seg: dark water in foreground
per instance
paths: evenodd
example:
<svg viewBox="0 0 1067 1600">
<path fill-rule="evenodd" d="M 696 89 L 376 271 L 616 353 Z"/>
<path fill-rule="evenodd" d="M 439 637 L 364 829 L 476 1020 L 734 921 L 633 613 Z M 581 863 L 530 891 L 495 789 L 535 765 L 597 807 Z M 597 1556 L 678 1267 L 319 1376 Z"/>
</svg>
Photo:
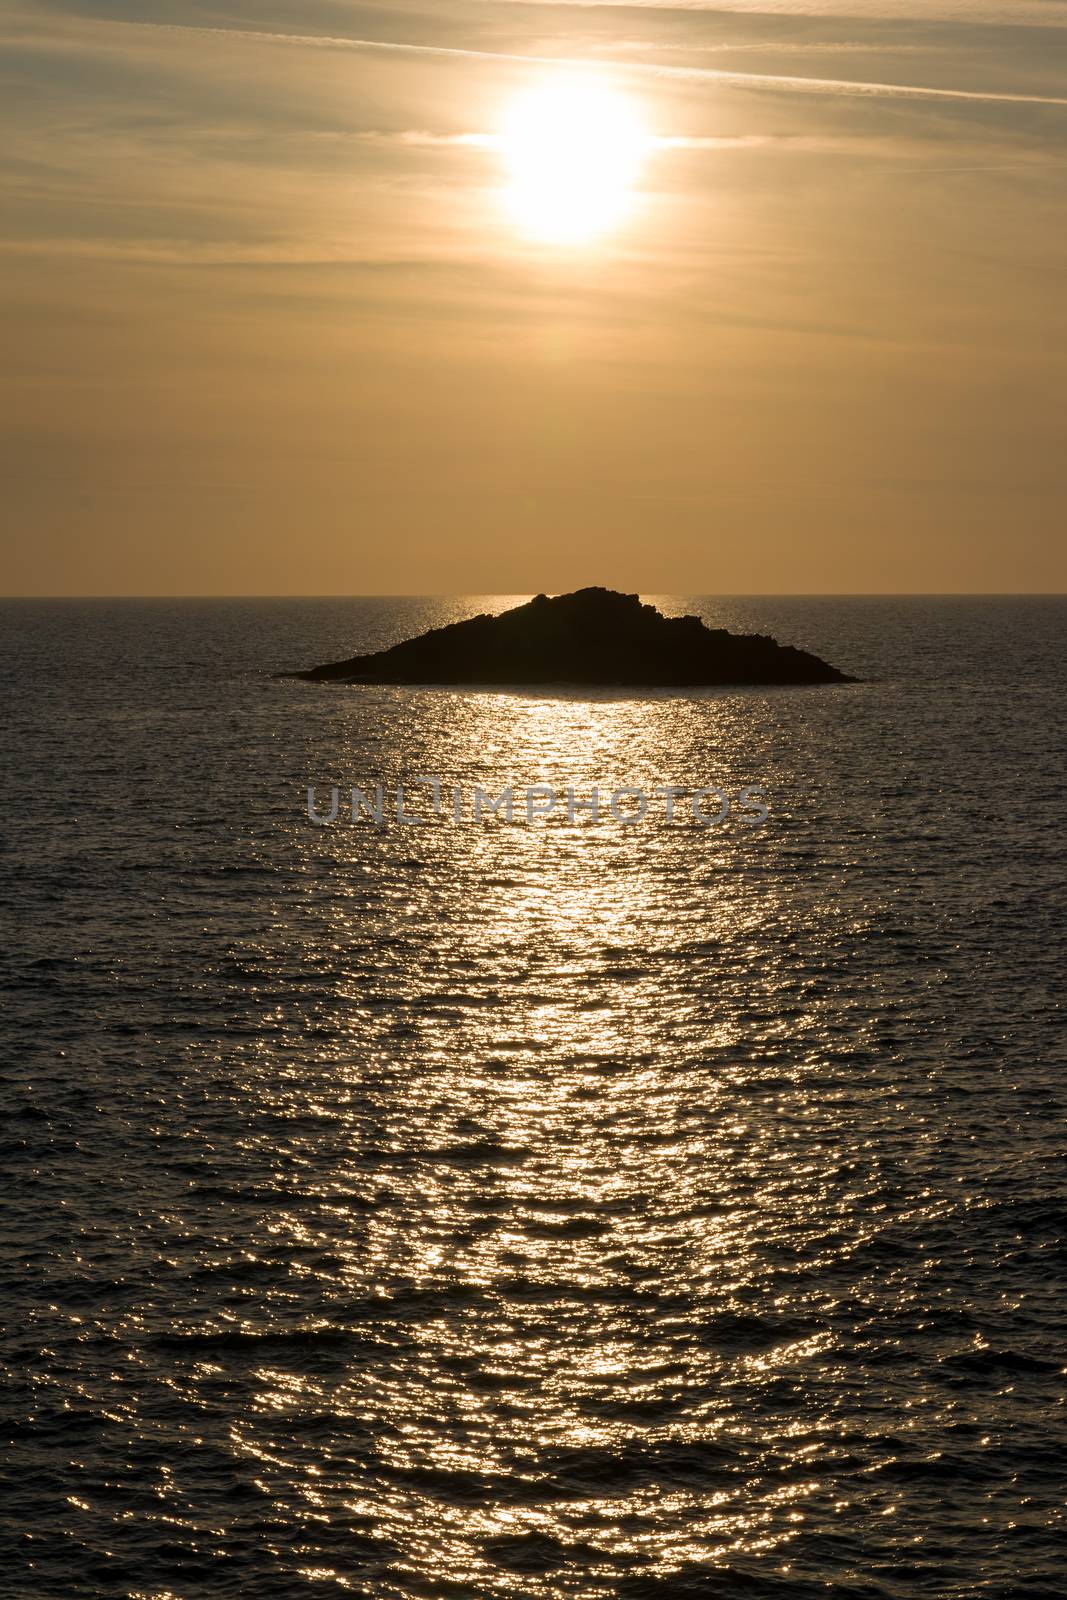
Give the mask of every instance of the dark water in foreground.
<svg viewBox="0 0 1067 1600">
<path fill-rule="evenodd" d="M 852 687 L 671 697 L 348 689 L 270 681 L 260 673 L 370 648 L 478 606 L 477 602 L 20 603 L 1 607 L 6 918 L 2 991 L 4 1458 L 0 1591 L 5 1597 L 486 1597 L 1011 1597 L 1063 1600 L 1064 1078 L 1063 601 L 704 601 L 707 618 L 773 632 L 868 680 Z M 764 784 L 772 811 L 764 828 L 545 823 L 313 828 L 304 812 L 306 787 L 424 773 L 464 785 Z"/>
</svg>

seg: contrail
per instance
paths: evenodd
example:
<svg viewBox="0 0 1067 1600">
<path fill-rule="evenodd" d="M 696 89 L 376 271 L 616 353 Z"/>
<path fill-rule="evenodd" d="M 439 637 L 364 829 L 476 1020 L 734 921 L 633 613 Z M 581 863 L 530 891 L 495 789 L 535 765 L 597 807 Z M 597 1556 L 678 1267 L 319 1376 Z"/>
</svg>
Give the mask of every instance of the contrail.
<svg viewBox="0 0 1067 1600">
<path fill-rule="evenodd" d="M 598 68 L 615 72 L 681 80 L 716 83 L 729 87 L 776 90 L 826 95 L 1067 107 L 1067 97 L 1007 92 L 967 90 L 775 74 L 760 74 L 701 67 L 686 67 L 643 62 L 621 62 L 607 58 L 575 58 L 532 55 L 460 47 L 334 36 L 216 27 L 209 25 L 164 23 L 135 19 L 116 21 L 93 18 L 93 26 L 151 29 L 160 32 L 206 35 L 258 42 L 363 52 L 381 52 L 443 58 L 494 61 L 550 67 Z"/>
</svg>

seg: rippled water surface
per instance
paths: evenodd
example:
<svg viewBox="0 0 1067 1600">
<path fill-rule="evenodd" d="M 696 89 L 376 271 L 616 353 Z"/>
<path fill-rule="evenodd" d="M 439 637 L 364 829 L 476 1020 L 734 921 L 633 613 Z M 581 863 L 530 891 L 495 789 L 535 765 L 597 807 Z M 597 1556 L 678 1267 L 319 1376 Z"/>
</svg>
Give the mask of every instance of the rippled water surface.
<svg viewBox="0 0 1067 1600">
<path fill-rule="evenodd" d="M 267 673 L 376 647 L 491 603 L 477 600 L 5 604 L 2 623 L 5 936 L 2 1002 L 6 1483 L 0 1593 L 14 1597 L 455 1597 L 460 1600 L 697 1596 L 1062 1600 L 1064 1415 L 1063 601 L 662 600 L 811 649 L 865 681 L 836 688 L 671 695 L 348 688 L 272 680 Z M 771 811 L 765 826 L 591 820 L 312 826 L 305 792 L 422 775 L 463 786 L 763 785 Z"/>
</svg>

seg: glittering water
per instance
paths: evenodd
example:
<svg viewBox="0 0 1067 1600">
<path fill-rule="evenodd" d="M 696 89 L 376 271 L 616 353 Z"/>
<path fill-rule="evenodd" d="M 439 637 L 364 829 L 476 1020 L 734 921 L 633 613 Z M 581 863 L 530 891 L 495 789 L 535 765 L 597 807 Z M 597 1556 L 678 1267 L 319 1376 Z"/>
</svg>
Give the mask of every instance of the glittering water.
<svg viewBox="0 0 1067 1600">
<path fill-rule="evenodd" d="M 2 607 L 5 940 L 2 998 L 6 1487 L 0 1592 L 15 1597 L 523 1597 L 1062 1597 L 1064 1195 L 1062 601 L 697 601 L 709 620 L 771 632 L 865 678 L 857 686 L 671 697 L 323 687 L 264 676 L 382 644 L 480 607 L 478 601 L 23 603 Z M 422 772 L 472 784 L 764 784 L 772 811 L 764 828 L 545 823 L 313 828 L 305 814 L 306 786 L 395 780 Z"/>
</svg>

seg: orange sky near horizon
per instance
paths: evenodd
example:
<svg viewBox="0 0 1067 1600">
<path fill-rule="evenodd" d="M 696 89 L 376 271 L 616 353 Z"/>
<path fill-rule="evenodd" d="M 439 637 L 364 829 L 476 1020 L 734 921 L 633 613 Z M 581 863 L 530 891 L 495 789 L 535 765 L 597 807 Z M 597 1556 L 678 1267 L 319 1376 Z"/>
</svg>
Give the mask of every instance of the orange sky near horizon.
<svg viewBox="0 0 1067 1600">
<path fill-rule="evenodd" d="M 18 595 L 556 592 L 588 583 L 658 593 L 1062 592 L 1067 589 L 1067 293 L 1067 8 L 1040 0 L 725 0 L 709 5 L 524 3 L 520 0 L 258 0 L 254 3 L 18 1 L 0 6 L 3 154 L 0 593 Z M 562 80 L 581 86 L 563 107 L 552 98 Z"/>
</svg>

